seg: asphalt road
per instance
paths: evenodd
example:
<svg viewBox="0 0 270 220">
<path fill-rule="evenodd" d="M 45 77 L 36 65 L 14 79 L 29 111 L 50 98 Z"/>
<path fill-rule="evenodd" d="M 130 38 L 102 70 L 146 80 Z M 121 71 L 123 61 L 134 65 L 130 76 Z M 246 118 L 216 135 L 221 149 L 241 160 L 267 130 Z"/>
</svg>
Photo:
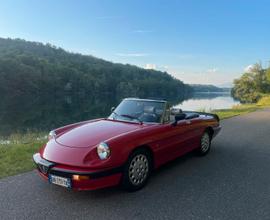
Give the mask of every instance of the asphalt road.
<svg viewBox="0 0 270 220">
<path fill-rule="evenodd" d="M 211 151 L 206 157 L 200 158 L 190 154 L 168 164 L 154 172 L 146 188 L 136 193 L 127 193 L 118 188 L 114 188 L 89 192 L 73 192 L 60 187 L 50 185 L 40 179 L 36 172 L 31 172 L 0 180 L 0 219 L 201 219 L 238 219 L 254 219 L 259 220 L 270 219 L 270 109 L 268 109 L 222 121 L 223 130 L 213 143 Z"/>
</svg>

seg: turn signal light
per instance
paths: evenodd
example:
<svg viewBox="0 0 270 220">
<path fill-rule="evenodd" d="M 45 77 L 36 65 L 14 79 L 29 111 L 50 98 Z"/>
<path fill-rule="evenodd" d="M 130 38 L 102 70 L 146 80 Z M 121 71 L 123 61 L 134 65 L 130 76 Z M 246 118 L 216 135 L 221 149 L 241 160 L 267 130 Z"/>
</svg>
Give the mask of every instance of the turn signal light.
<svg viewBox="0 0 270 220">
<path fill-rule="evenodd" d="M 89 176 L 77 175 L 73 175 L 72 178 L 73 180 L 78 181 L 83 180 L 87 180 L 91 178 Z"/>
</svg>

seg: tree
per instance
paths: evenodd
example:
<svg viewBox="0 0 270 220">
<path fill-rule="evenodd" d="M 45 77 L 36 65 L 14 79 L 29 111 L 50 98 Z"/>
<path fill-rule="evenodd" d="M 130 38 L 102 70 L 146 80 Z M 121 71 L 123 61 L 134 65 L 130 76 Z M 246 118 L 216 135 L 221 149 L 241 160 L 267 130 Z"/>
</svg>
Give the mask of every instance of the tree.
<svg viewBox="0 0 270 220">
<path fill-rule="evenodd" d="M 256 102 L 261 98 L 264 93 L 269 93 L 270 91 L 270 69 L 263 69 L 261 65 L 260 64 L 256 64 L 250 69 L 249 73 L 244 73 L 240 78 L 235 80 L 234 82 L 234 86 L 232 90 L 232 95 L 239 100 L 244 103 L 249 103 Z"/>
</svg>

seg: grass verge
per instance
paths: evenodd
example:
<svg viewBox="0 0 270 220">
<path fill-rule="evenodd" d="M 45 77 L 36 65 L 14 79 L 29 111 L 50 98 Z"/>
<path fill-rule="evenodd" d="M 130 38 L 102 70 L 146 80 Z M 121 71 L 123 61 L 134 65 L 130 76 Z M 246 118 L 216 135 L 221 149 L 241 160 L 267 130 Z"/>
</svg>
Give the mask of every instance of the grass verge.
<svg viewBox="0 0 270 220">
<path fill-rule="evenodd" d="M 39 142 L 35 143 L 25 144 L 19 144 L 17 143 L 0 145 L 0 178 L 1 178 L 13 175 L 24 172 L 33 170 L 34 166 L 32 159 L 32 155 L 39 150 L 43 143 Z"/>
<path fill-rule="evenodd" d="M 227 109 L 215 110 L 212 112 L 216 114 L 221 118 L 219 119 L 224 119 L 240 115 L 252 112 L 257 110 L 261 108 L 254 104 L 255 105 L 251 104 L 247 105 L 242 105 L 236 106 L 231 109 Z"/>
<path fill-rule="evenodd" d="M 219 119 L 224 119 L 252 112 L 263 108 L 270 107 L 270 96 L 268 95 L 266 95 L 260 99 L 257 104 L 243 104 L 237 105 L 233 107 L 230 109 L 223 109 L 217 110 L 211 111 L 216 114 L 221 118 Z"/>
</svg>

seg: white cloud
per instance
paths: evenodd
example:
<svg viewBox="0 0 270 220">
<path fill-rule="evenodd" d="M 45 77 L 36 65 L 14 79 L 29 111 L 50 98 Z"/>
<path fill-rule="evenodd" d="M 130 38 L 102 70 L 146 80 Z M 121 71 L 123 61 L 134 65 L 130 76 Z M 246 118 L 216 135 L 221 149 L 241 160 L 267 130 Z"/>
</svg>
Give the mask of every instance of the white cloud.
<svg viewBox="0 0 270 220">
<path fill-rule="evenodd" d="M 223 85 L 227 84 L 231 86 L 233 79 L 238 77 L 238 74 L 230 72 L 225 72 L 222 68 L 222 70 L 218 69 L 218 68 L 211 68 L 212 72 L 208 72 L 206 71 L 207 69 L 204 70 L 199 67 L 192 68 L 192 69 L 185 66 L 171 66 L 170 64 L 169 69 L 165 70 L 170 74 L 186 83 L 193 84 L 204 84 Z M 213 69 L 216 69 L 217 72 L 213 71 Z"/>
<path fill-rule="evenodd" d="M 156 69 L 156 65 L 154 64 L 146 64 L 145 69 Z"/>
<path fill-rule="evenodd" d="M 138 29 L 139 30 L 134 30 L 131 32 L 136 33 L 152 33 L 153 31 L 154 30 L 150 30 Z"/>
<path fill-rule="evenodd" d="M 244 72 L 249 73 L 253 71 L 254 66 L 253 65 L 249 65 L 244 68 Z"/>
<path fill-rule="evenodd" d="M 232 79 L 231 76 L 229 79 L 227 74 L 211 74 L 211 77 L 209 73 L 198 72 L 188 71 L 175 70 L 173 71 L 169 71 L 172 75 L 186 83 L 193 84 L 210 84 L 215 85 L 229 83 L 231 84 L 232 83 Z"/>
<path fill-rule="evenodd" d="M 117 19 L 124 18 L 121 16 L 99 16 L 95 18 L 101 20 L 106 20 Z"/>
<path fill-rule="evenodd" d="M 169 69 L 170 67 L 167 65 L 163 65 L 165 66 L 161 66 L 161 68 L 165 69 Z"/>
<path fill-rule="evenodd" d="M 142 57 L 149 56 L 149 54 L 145 53 L 116 53 L 115 55 L 123 57 Z"/>
<path fill-rule="evenodd" d="M 212 69 L 208 69 L 207 72 L 210 73 L 214 73 L 218 72 L 219 69 L 217 68 L 210 68 Z"/>
</svg>

